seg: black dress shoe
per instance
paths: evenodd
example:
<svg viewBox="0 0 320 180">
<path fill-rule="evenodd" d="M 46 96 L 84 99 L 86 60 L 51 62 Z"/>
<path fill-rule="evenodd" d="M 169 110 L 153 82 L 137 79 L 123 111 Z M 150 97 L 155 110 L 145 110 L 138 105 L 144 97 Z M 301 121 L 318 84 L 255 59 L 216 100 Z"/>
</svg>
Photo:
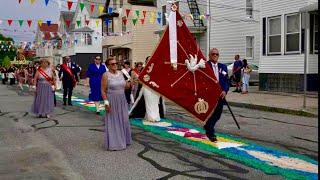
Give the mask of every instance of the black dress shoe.
<svg viewBox="0 0 320 180">
<path fill-rule="evenodd" d="M 217 142 L 217 139 L 215 135 L 211 136 L 208 136 L 208 134 L 206 134 L 208 138 L 211 142 Z"/>
<path fill-rule="evenodd" d="M 69 106 L 73 106 L 72 103 L 68 103 Z"/>
<path fill-rule="evenodd" d="M 63 105 L 66 106 L 66 103 L 64 101 Z"/>
</svg>

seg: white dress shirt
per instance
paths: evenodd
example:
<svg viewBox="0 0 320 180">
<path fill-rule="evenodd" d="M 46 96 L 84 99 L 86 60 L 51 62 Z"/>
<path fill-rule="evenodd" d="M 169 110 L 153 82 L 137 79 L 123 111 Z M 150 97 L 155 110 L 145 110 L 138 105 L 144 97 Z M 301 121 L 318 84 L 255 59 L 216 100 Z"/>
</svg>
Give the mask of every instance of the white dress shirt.
<svg viewBox="0 0 320 180">
<path fill-rule="evenodd" d="M 218 67 L 218 63 L 214 64 L 213 62 L 212 65 L 214 72 L 215 75 L 217 80 L 219 81 L 219 74 Z"/>
</svg>

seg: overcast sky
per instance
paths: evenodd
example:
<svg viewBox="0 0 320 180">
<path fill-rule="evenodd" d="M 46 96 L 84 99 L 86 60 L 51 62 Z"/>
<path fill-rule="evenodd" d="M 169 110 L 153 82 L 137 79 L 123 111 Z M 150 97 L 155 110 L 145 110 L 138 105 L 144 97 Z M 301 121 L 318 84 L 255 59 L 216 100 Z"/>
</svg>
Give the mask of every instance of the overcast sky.
<svg viewBox="0 0 320 180">
<path fill-rule="evenodd" d="M 37 25 L 37 21 L 40 19 L 44 21 L 51 20 L 53 24 L 58 22 L 59 16 L 61 10 L 67 10 L 67 0 L 60 0 L 62 5 L 61 9 L 59 9 L 58 0 L 49 0 L 48 6 L 45 5 L 45 0 L 35 0 L 35 2 L 32 6 L 30 3 L 30 0 L 21 0 L 21 4 L 18 3 L 18 0 L 0 0 L 0 33 L 13 38 L 16 42 L 25 41 L 30 42 L 34 40 L 34 35 L 33 31 L 36 31 Z M 8 19 L 19 20 L 19 19 L 24 20 L 23 24 L 21 28 L 18 21 L 14 21 L 10 27 L 7 21 Z M 32 19 L 32 24 L 31 28 L 28 27 L 27 20 Z M 73 9 L 75 8 L 76 4 L 73 4 Z M 4 31 L 8 29 L 10 31 Z"/>
</svg>

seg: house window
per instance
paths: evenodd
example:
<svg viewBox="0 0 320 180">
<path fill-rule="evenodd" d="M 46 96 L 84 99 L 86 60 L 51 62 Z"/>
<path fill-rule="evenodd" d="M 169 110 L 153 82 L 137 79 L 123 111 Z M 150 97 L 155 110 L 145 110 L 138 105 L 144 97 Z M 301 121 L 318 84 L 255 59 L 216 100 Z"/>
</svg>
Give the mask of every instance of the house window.
<svg viewBox="0 0 320 180">
<path fill-rule="evenodd" d="M 318 54 L 318 47 L 319 49 L 318 44 L 318 15 L 314 15 L 314 23 L 313 36 L 314 40 L 313 38 L 313 52 L 316 54 Z"/>
<path fill-rule="evenodd" d="M 107 34 L 109 35 L 114 32 L 113 27 L 113 19 L 110 19 L 108 24 L 107 27 Z"/>
<path fill-rule="evenodd" d="M 166 5 L 163 5 L 162 8 L 162 25 L 165 26 L 166 24 L 166 15 L 165 17 L 166 11 Z"/>
<path fill-rule="evenodd" d="M 246 16 L 249 18 L 253 18 L 253 0 L 246 0 Z"/>
<path fill-rule="evenodd" d="M 300 14 L 289 14 L 291 15 L 286 15 L 285 18 L 286 25 L 284 26 L 286 27 L 285 34 L 285 52 L 288 53 L 299 53 L 300 51 L 300 18 Z"/>
<path fill-rule="evenodd" d="M 92 38 L 91 34 L 87 33 L 85 33 L 85 44 L 88 45 L 92 45 Z"/>
<path fill-rule="evenodd" d="M 253 59 L 254 51 L 254 37 L 252 36 L 247 36 L 246 39 L 246 58 L 249 59 Z"/>
<path fill-rule="evenodd" d="M 127 30 L 127 25 L 123 22 L 126 22 L 124 21 L 128 19 L 126 17 L 122 17 L 122 31 L 124 34 Z M 127 21 L 126 23 L 128 23 Z"/>
<path fill-rule="evenodd" d="M 268 54 L 281 54 L 281 16 L 277 16 L 277 17 L 268 18 Z"/>
</svg>

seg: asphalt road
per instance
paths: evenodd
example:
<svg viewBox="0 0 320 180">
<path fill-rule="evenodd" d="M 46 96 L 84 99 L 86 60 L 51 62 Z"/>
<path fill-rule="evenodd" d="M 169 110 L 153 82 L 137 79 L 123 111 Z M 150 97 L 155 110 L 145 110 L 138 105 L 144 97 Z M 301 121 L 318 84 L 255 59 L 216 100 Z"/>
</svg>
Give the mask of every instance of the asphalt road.
<svg viewBox="0 0 320 180">
<path fill-rule="evenodd" d="M 59 103 L 54 115 L 49 119 L 40 119 L 28 113 L 33 100 L 31 93 L 18 91 L 15 87 L 0 86 L 0 179 L 138 179 L 282 179 L 282 177 L 267 175 L 260 171 L 211 153 L 203 152 L 190 146 L 159 137 L 132 126 L 133 144 L 127 149 L 123 151 L 106 151 L 103 147 L 104 139 L 102 117 L 78 107 L 64 107 Z M 217 131 L 242 137 L 267 146 L 290 150 L 317 159 L 318 155 L 318 141 L 317 137 L 318 125 L 317 119 L 294 116 L 237 108 L 233 109 L 242 128 L 239 132 L 229 114 L 226 110 L 217 126 Z M 179 108 L 168 105 L 168 116 L 176 120 L 186 120 L 192 123 L 197 124 L 190 116 L 181 112 Z M 86 95 L 87 89 L 78 87 L 74 93 Z"/>
</svg>

